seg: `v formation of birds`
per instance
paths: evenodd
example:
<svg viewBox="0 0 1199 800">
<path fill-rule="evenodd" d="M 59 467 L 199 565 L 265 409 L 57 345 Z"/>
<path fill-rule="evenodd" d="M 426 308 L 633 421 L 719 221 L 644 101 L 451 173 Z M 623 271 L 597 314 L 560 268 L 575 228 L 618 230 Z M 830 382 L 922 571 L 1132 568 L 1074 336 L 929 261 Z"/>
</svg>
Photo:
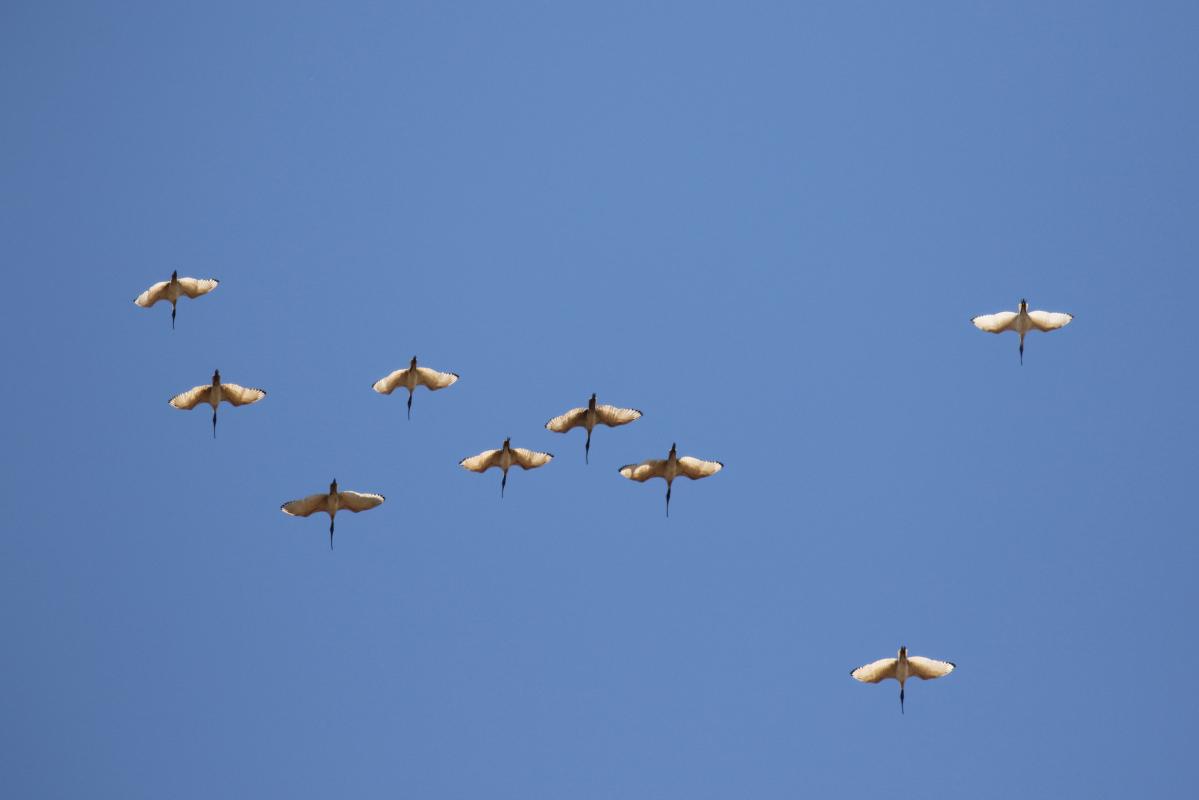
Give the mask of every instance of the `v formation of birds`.
<svg viewBox="0 0 1199 800">
<path fill-rule="evenodd" d="M 864 683 L 877 683 L 891 678 L 899 682 L 899 702 L 903 713 L 906 681 L 913 676 L 925 681 L 948 675 L 956 666 L 951 662 L 907 654 L 906 646 L 900 647 L 896 657 L 880 659 L 850 671 L 853 678 Z M 658 477 L 666 482 L 665 513 L 669 517 L 672 482 L 681 475 L 693 481 L 716 474 L 724 467 L 721 462 L 679 455 L 673 442 L 666 457 L 623 466 L 618 469 L 621 476 L 640 483 Z M 332 550 L 336 513 L 345 510 L 356 513 L 377 507 L 386 500 L 382 494 L 340 490 L 335 478 L 327 491 L 281 504 L 282 513 L 303 518 L 322 512 L 330 516 L 329 543 Z M 1017 310 L 976 316 L 970 321 L 980 330 L 992 333 L 1015 332 L 1019 337 L 1019 361 L 1022 366 L 1025 336 L 1032 331 L 1048 332 L 1062 328 L 1074 319 L 1071 314 L 1028 309 L 1028 302 L 1021 298 Z M 589 463 L 591 436 L 596 426 L 619 427 L 635 421 L 643 415 L 639 410 L 599 404 L 594 392 L 585 407 L 574 408 L 547 421 L 545 429 L 562 434 L 577 428 L 585 429 L 584 460 Z M 216 437 L 218 407 L 223 401 L 237 407 L 262 401 L 267 392 L 223 381 L 217 369 L 209 383 L 198 385 L 169 399 L 170 406 L 186 411 L 205 403 L 212 407 L 212 437 Z M 501 498 L 505 491 L 509 470 L 515 466 L 525 471 L 542 467 L 555 457 L 549 453 L 511 446 L 511 438 L 505 438 L 501 446 L 460 460 L 462 468 L 479 474 L 496 467 L 501 473 Z M 422 386 L 433 392 L 452 386 L 460 379 L 456 373 L 442 372 L 418 365 L 415 355 L 406 368 L 395 371 L 373 383 L 372 390 L 387 396 L 400 388 L 407 389 L 407 415 L 410 420 L 415 389 Z M 214 279 L 180 278 L 176 270 L 168 281 L 155 283 L 133 301 L 146 309 L 164 300 L 171 304 L 171 323 L 174 330 L 178 299 L 195 299 L 213 291 L 220 283 Z"/>
</svg>

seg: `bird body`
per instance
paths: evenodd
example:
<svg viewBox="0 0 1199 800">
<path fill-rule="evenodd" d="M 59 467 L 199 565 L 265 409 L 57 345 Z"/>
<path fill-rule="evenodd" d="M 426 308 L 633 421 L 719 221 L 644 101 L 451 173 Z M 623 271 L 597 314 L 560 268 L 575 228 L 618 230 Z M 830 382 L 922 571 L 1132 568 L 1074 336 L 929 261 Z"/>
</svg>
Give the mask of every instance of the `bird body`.
<svg viewBox="0 0 1199 800">
<path fill-rule="evenodd" d="M 330 547 L 332 551 L 335 519 L 336 512 L 343 509 L 356 513 L 373 508 L 383 503 L 385 499 L 382 495 L 371 493 L 362 493 L 351 491 L 339 491 L 336 479 L 334 478 L 327 493 L 320 493 L 282 504 L 281 511 L 289 516 L 307 517 L 315 513 L 327 513 L 330 518 Z"/>
<path fill-rule="evenodd" d="M 652 478 L 662 478 L 667 482 L 666 503 L 666 515 L 668 518 L 672 483 L 677 476 L 684 476 L 692 480 L 697 480 L 714 474 L 723 468 L 723 463 L 716 461 L 707 461 L 688 456 L 678 457 L 676 446 L 673 442 L 666 459 L 655 459 L 636 464 L 623 465 L 619 470 L 622 476 L 635 481 L 644 482 Z"/>
<path fill-rule="evenodd" d="M 377 393 L 389 395 L 397 388 L 404 387 L 409 393 L 407 404 L 408 418 L 410 418 L 414 390 L 419 386 L 424 386 L 432 392 L 450 386 L 458 380 L 459 376 L 454 373 L 441 372 L 427 368 L 417 366 L 417 357 L 413 355 L 408 368 L 395 371 L 375 382 L 372 387 Z"/>
<path fill-rule="evenodd" d="M 262 389 L 244 387 L 236 384 L 222 382 L 219 370 L 215 370 L 211 384 L 197 386 L 170 399 L 169 404 L 177 409 L 190 410 L 202 403 L 208 403 L 213 409 L 213 436 L 216 437 L 217 408 L 222 401 L 237 406 L 252 404 L 262 399 L 266 393 Z"/>
<path fill-rule="evenodd" d="M 541 467 L 553 459 L 553 454 L 510 447 L 510 437 L 505 439 L 501 449 L 488 450 L 460 461 L 459 465 L 470 471 L 481 473 L 493 467 L 501 469 L 503 476 L 501 482 L 501 498 L 504 494 L 508 470 L 513 466 L 518 466 L 525 470 Z"/>
<path fill-rule="evenodd" d="M 914 676 L 924 680 L 929 680 L 949 674 L 955 667 L 954 663 L 917 656 L 908 656 L 906 646 L 900 648 L 897 657 L 881 659 L 851 671 L 851 676 L 858 681 L 868 683 L 878 683 L 886 679 L 896 679 L 900 685 L 901 714 L 904 709 L 904 685 L 907 679 Z"/>
<path fill-rule="evenodd" d="M 585 462 L 589 462 L 589 449 L 592 430 L 598 424 L 614 427 L 630 423 L 640 418 L 643 414 L 639 410 L 628 408 L 621 408 L 609 405 L 597 405 L 596 394 L 593 392 L 586 408 L 575 408 L 548 421 L 544 427 L 554 432 L 564 433 L 577 427 L 582 427 L 586 430 L 585 451 Z"/>
<path fill-rule="evenodd" d="M 1047 332 L 1061 328 L 1068 324 L 1074 318 L 1071 314 L 1060 312 L 1050 312 L 1038 310 L 1028 311 L 1026 299 L 1021 299 L 1018 310 L 999 312 L 994 314 L 975 316 L 971 321 L 980 330 L 997 334 L 1007 331 L 1015 331 L 1020 337 L 1019 349 L 1021 365 L 1024 346 L 1024 337 L 1032 330 Z"/>
<path fill-rule="evenodd" d="M 179 278 L 177 271 L 173 271 L 170 280 L 156 283 L 136 298 L 134 302 L 141 307 L 148 308 L 163 300 L 170 302 L 172 308 L 171 317 L 173 330 L 175 325 L 176 303 L 181 297 L 195 298 L 208 293 L 217 287 L 220 282 L 214 279 Z"/>
</svg>

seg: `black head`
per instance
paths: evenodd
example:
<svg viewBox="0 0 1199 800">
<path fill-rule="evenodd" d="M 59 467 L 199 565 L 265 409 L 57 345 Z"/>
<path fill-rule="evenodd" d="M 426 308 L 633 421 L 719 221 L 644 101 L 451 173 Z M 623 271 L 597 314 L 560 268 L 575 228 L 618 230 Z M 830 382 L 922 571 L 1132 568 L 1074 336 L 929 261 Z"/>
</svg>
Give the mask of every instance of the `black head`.
<svg viewBox="0 0 1199 800">
<path fill-rule="evenodd" d="M 589 403 L 589 407 L 593 409 L 595 408 L 597 401 L 597 395 L 593 392 L 590 398 Z"/>
<path fill-rule="evenodd" d="M 417 357 L 414 355 L 411 360 L 410 364 L 410 368 L 415 368 L 417 365 Z"/>
<path fill-rule="evenodd" d="M 510 437 L 506 437 L 503 443 L 503 448 L 506 449 L 510 449 Z"/>
<path fill-rule="evenodd" d="M 215 370 L 212 379 L 214 383 L 220 382 L 220 376 L 219 369 Z"/>
<path fill-rule="evenodd" d="M 330 484 L 330 493 L 333 494 L 337 493 L 338 489 L 338 483 L 335 477 Z"/>
<path fill-rule="evenodd" d="M 670 449 L 670 455 L 672 456 L 676 455 L 676 444 L 672 442 L 672 445 Z"/>
<path fill-rule="evenodd" d="M 171 280 L 175 282 L 178 278 L 178 274 L 176 269 L 172 273 Z"/>
<path fill-rule="evenodd" d="M 1022 310 L 1027 308 L 1027 300 L 1023 298 L 1020 301 L 1020 307 Z"/>
</svg>

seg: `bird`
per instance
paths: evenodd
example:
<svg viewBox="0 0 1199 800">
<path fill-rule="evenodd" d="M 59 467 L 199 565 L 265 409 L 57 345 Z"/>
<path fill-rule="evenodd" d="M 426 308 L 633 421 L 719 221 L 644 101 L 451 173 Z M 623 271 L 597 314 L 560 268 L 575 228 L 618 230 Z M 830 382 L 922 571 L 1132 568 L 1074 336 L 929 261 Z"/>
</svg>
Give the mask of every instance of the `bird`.
<svg viewBox="0 0 1199 800">
<path fill-rule="evenodd" d="M 172 306 L 171 317 L 172 331 L 175 327 L 176 305 L 178 298 L 185 296 L 193 299 L 210 292 L 218 286 L 219 281 L 215 279 L 179 278 L 177 271 L 173 271 L 170 280 L 156 283 L 137 297 L 134 302 L 140 307 L 147 308 L 152 306 L 161 300 L 168 300 Z"/>
<path fill-rule="evenodd" d="M 501 449 L 488 450 L 460 461 L 460 466 L 471 471 L 481 473 L 493 467 L 498 467 L 503 473 L 501 484 L 501 497 L 503 497 L 506 484 L 508 470 L 513 466 L 519 466 L 525 470 L 533 469 L 544 465 L 554 458 L 552 454 L 519 448 L 510 447 L 510 437 L 504 439 Z"/>
<path fill-rule="evenodd" d="M 262 399 L 266 393 L 262 389 L 242 387 L 236 384 L 222 382 L 219 369 L 214 371 L 211 384 L 200 385 L 177 395 L 170 399 L 169 404 L 175 408 L 188 411 L 201 403 L 207 403 L 213 407 L 212 425 L 214 438 L 216 437 L 217 415 L 217 408 L 222 400 L 236 406 L 254 403 Z"/>
<path fill-rule="evenodd" d="M 901 646 L 897 657 L 881 659 L 851 671 L 851 676 L 858 681 L 866 683 L 877 683 L 890 678 L 896 679 L 900 685 L 900 693 L 901 715 L 904 711 L 904 685 L 906 680 L 913 676 L 928 680 L 944 676 L 953 671 L 956 665 L 951 662 L 916 656 L 908 656 L 906 646 Z"/>
<path fill-rule="evenodd" d="M 1049 332 L 1063 327 L 1072 321 L 1073 315 L 1061 312 L 1049 312 L 1040 310 L 1028 311 L 1027 300 L 1021 298 L 1018 311 L 1005 311 L 987 315 L 975 316 L 971 321 L 980 330 L 997 334 L 1010 330 L 1019 334 L 1020 340 L 1019 348 L 1020 362 L 1022 366 L 1025 335 L 1032 330 Z"/>
<path fill-rule="evenodd" d="M 386 501 L 383 495 L 371 493 L 362 493 L 351 491 L 339 491 L 338 483 L 335 478 L 330 485 L 328 493 L 319 493 L 297 500 L 290 501 L 281 505 L 281 511 L 290 516 L 307 517 L 314 513 L 323 512 L 330 516 L 330 549 L 333 550 L 333 540 L 335 516 L 339 510 L 346 510 L 356 513 L 376 507 Z"/>
<path fill-rule="evenodd" d="M 621 408 L 609 405 L 597 405 L 596 394 L 593 392 L 586 408 L 575 408 L 548 421 L 545 426 L 550 431 L 564 433 L 576 427 L 584 427 L 587 433 L 585 444 L 585 463 L 589 463 L 589 450 L 592 431 L 598 422 L 611 427 L 623 425 L 639 419 L 642 415 L 641 411 L 629 408 Z"/>
<path fill-rule="evenodd" d="M 402 386 L 408 390 L 407 413 L 410 420 L 414 389 L 421 384 L 433 392 L 454 384 L 460 376 L 454 373 L 441 372 L 424 367 L 417 367 L 417 358 L 414 354 L 408 368 L 395 371 L 374 383 L 372 387 L 379 394 L 389 395 L 397 388 Z"/>
<path fill-rule="evenodd" d="M 666 516 L 669 517 L 669 509 L 672 481 L 681 474 L 694 481 L 714 474 L 723 468 L 723 463 L 716 461 L 707 461 L 688 456 L 678 457 L 676 446 L 673 442 L 666 459 L 662 460 L 653 459 L 637 464 L 631 464 L 620 467 L 619 472 L 623 477 L 640 482 L 644 482 L 652 478 L 659 477 L 665 479 L 667 484 L 666 501 Z"/>
</svg>

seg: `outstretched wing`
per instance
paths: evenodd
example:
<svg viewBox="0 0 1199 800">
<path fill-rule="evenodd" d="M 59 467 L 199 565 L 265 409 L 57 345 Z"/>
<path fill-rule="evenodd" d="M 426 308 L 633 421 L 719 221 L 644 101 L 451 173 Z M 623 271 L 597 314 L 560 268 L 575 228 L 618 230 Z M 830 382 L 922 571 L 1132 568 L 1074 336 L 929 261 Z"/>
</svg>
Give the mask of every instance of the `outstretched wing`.
<svg viewBox="0 0 1199 800">
<path fill-rule="evenodd" d="M 710 476 L 721 470 L 723 466 L 722 462 L 712 461 L 707 461 L 688 456 L 685 456 L 677 459 L 680 474 L 694 480 Z"/>
<path fill-rule="evenodd" d="M 542 466 L 552 460 L 553 455 L 549 453 L 534 451 L 522 448 L 511 448 L 512 457 L 515 464 L 527 470 Z"/>
<path fill-rule="evenodd" d="M 476 472 L 483 472 L 490 468 L 499 464 L 501 450 L 496 449 L 486 451 L 474 456 L 463 459 L 460 463 L 461 466 L 468 470 Z"/>
<path fill-rule="evenodd" d="M 545 426 L 549 430 L 562 433 L 566 432 L 582 424 L 586 414 L 587 408 L 575 408 L 550 420 Z"/>
<path fill-rule="evenodd" d="M 948 674 L 954 670 L 955 664 L 945 661 L 916 656 L 908 656 L 908 662 L 911 674 L 925 680 L 941 677 Z"/>
<path fill-rule="evenodd" d="M 281 505 L 281 511 L 286 514 L 298 517 L 306 517 L 316 512 L 327 510 L 328 494 L 314 494 L 302 499 L 290 501 Z"/>
<path fill-rule="evenodd" d="M 217 287 L 219 281 L 212 279 L 179 278 L 178 281 L 181 288 L 186 295 L 190 298 L 195 298 L 208 293 Z"/>
<path fill-rule="evenodd" d="M 170 399 L 169 404 L 178 409 L 189 410 L 203 402 L 207 402 L 209 398 L 209 393 L 212 387 L 212 384 L 205 384 L 193 388 L 177 395 Z"/>
<path fill-rule="evenodd" d="M 1017 312 L 1007 311 L 992 314 L 976 316 L 971 320 L 974 325 L 981 330 L 993 333 L 1000 333 L 1004 331 L 1009 330 L 1012 323 L 1018 316 Z"/>
<path fill-rule="evenodd" d="M 619 470 L 621 475 L 631 480 L 643 482 L 651 478 L 664 476 L 666 461 L 656 459 L 646 461 L 639 464 L 633 464 L 622 466 Z"/>
<path fill-rule="evenodd" d="M 899 661 L 895 658 L 885 658 L 855 669 L 851 672 L 851 676 L 858 681 L 869 683 L 878 683 L 885 679 L 896 677 L 896 668 Z"/>
<path fill-rule="evenodd" d="M 385 499 L 382 495 L 371 493 L 360 493 L 352 491 L 341 491 L 339 494 L 339 508 L 347 509 L 355 513 L 373 508 L 383 503 Z"/>
<path fill-rule="evenodd" d="M 1073 318 L 1071 314 L 1059 312 L 1050 312 L 1038 310 L 1028 313 L 1029 319 L 1038 330 L 1046 332 L 1061 328 L 1068 324 Z"/>
<path fill-rule="evenodd" d="M 244 387 L 234 384 L 222 382 L 221 386 L 222 390 L 222 398 L 235 406 L 239 406 L 253 403 L 262 399 L 266 393 L 262 389 Z"/>
<path fill-rule="evenodd" d="M 459 378 L 457 374 L 445 372 L 441 372 L 423 367 L 417 367 L 416 371 L 418 383 L 423 385 L 432 391 L 435 391 L 449 386 L 456 382 Z"/>
<path fill-rule="evenodd" d="M 165 290 L 169 283 L 165 281 L 153 284 L 151 287 L 139 295 L 134 301 L 136 305 L 143 307 L 149 307 L 165 297 Z"/>
<path fill-rule="evenodd" d="M 642 416 L 642 412 L 638 410 L 629 408 L 621 408 L 609 405 L 597 405 L 596 410 L 596 417 L 598 421 L 608 426 L 613 427 L 626 424 L 636 420 Z"/>
<path fill-rule="evenodd" d="M 406 381 L 409 369 L 405 368 L 400 370 L 395 371 L 374 383 L 372 388 L 377 392 L 383 394 L 391 394 L 398 386 L 403 385 Z"/>
</svg>

